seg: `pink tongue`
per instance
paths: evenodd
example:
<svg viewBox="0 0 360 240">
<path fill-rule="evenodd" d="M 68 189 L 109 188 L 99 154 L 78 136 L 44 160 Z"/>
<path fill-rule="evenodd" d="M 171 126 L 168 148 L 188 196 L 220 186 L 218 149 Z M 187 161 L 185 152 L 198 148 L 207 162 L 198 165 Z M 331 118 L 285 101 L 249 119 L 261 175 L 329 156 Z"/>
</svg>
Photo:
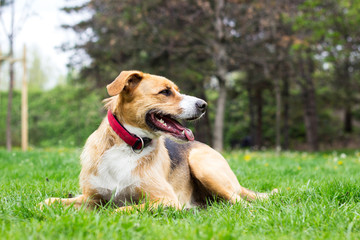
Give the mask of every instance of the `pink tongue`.
<svg viewBox="0 0 360 240">
<path fill-rule="evenodd" d="M 165 117 L 163 117 L 168 124 L 169 125 L 176 129 L 177 129 L 177 131 L 181 133 L 183 130 L 185 138 L 189 141 L 193 141 L 194 140 L 194 136 L 191 130 L 187 128 L 186 128 L 180 124 L 180 123 L 173 119 Z"/>
<path fill-rule="evenodd" d="M 193 141 L 194 140 L 194 136 L 191 130 L 189 129 L 185 129 L 184 134 L 185 132 L 185 137 L 186 137 L 188 141 Z"/>
</svg>

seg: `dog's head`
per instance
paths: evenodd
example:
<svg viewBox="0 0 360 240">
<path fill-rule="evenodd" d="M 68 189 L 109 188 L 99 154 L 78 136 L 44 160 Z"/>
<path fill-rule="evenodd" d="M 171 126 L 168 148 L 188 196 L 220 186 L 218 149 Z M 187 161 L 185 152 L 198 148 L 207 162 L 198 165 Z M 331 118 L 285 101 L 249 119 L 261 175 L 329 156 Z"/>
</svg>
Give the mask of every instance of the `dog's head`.
<svg viewBox="0 0 360 240">
<path fill-rule="evenodd" d="M 195 97 L 180 94 L 178 87 L 171 81 L 163 77 L 144 73 L 139 71 L 123 71 L 112 83 L 107 86 L 108 94 L 113 97 L 108 107 L 109 107 L 122 123 L 126 124 L 146 130 L 157 135 L 166 134 L 185 141 L 193 141 L 194 137 L 191 131 L 180 124 L 177 120 L 194 120 L 199 118 L 205 113 L 207 105 L 205 101 Z"/>
</svg>

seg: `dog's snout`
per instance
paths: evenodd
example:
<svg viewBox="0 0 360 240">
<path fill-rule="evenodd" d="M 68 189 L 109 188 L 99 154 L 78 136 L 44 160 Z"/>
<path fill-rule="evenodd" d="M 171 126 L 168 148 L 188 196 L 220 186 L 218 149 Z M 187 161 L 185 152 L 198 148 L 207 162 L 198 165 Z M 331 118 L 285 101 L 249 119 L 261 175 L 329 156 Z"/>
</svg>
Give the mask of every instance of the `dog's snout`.
<svg viewBox="0 0 360 240">
<path fill-rule="evenodd" d="M 207 103 L 203 100 L 192 96 L 183 95 L 183 99 L 180 103 L 180 107 L 181 107 L 183 111 L 182 112 L 178 117 L 179 119 L 194 120 L 202 116 L 205 112 L 207 107 Z"/>
<path fill-rule="evenodd" d="M 207 103 L 205 101 L 201 100 L 197 101 L 195 105 L 196 105 L 197 109 L 198 109 L 203 113 L 206 111 L 207 107 Z"/>
</svg>

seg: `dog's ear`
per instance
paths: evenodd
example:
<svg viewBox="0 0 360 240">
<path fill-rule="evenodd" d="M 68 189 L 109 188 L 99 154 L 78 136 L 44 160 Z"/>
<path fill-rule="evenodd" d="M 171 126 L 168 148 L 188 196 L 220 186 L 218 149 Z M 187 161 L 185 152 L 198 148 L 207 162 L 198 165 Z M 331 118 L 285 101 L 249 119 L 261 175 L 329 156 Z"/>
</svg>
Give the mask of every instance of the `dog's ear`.
<svg viewBox="0 0 360 240">
<path fill-rule="evenodd" d="M 107 91 L 110 96 L 114 96 L 122 92 L 123 91 L 130 91 L 135 88 L 138 83 L 140 82 L 143 77 L 143 73 L 139 71 L 122 71 L 114 81 L 108 85 L 107 86 Z"/>
</svg>

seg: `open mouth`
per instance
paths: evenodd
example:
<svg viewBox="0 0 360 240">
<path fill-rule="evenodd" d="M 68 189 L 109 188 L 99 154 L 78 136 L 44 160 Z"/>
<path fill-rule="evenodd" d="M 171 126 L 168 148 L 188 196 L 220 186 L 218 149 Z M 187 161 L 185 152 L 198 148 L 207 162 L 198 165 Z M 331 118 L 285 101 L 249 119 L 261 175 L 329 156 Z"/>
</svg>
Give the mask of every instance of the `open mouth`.
<svg viewBox="0 0 360 240">
<path fill-rule="evenodd" d="M 146 121 L 149 126 L 150 127 L 156 130 L 160 130 L 160 131 L 168 133 L 177 138 L 183 140 L 188 141 L 192 141 L 194 140 L 194 136 L 191 130 L 183 126 L 176 120 L 170 115 L 166 115 L 159 113 L 149 112 L 146 116 Z"/>
</svg>

